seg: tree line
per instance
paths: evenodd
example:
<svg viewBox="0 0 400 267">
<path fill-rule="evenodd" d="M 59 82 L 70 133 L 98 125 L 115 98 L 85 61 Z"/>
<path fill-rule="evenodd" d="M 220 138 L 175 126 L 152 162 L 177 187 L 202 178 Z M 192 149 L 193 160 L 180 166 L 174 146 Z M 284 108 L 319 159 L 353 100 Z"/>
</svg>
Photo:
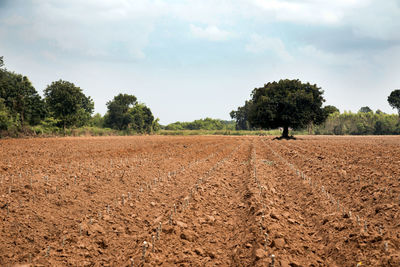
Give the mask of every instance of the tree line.
<svg viewBox="0 0 400 267">
<path fill-rule="evenodd" d="M 315 84 L 303 83 L 299 80 L 290 80 L 286 79 L 275 82 L 270 82 L 259 88 L 255 88 L 252 92 L 249 100 L 245 101 L 244 105 L 235 110 L 230 113 L 231 118 L 235 120 L 237 130 L 267 129 L 282 128 L 282 134 L 281 138 L 291 138 L 289 135 L 289 129 L 293 129 L 297 130 L 308 129 L 308 133 L 324 134 L 400 134 L 400 124 L 399 120 L 400 112 L 400 90 L 393 90 L 387 99 L 390 106 L 398 110 L 399 116 L 395 115 L 386 114 L 380 111 L 374 112 L 368 107 L 363 107 L 356 113 L 347 112 L 340 114 L 339 110 L 333 106 L 322 106 L 325 101 L 323 95 L 324 91 Z"/>
<path fill-rule="evenodd" d="M 191 122 L 177 122 L 166 125 L 163 129 L 168 130 L 222 130 L 235 130 L 235 123 L 234 121 L 230 121 L 208 118 L 203 119 L 195 120 Z"/>
<path fill-rule="evenodd" d="M 131 133 L 150 133 L 159 130 L 158 119 L 155 119 L 149 107 L 142 103 L 138 102 L 134 95 L 124 94 L 119 94 L 111 100 L 107 102 L 107 112 L 104 117 L 99 114 L 92 116 L 94 109 L 94 103 L 91 97 L 84 94 L 83 90 L 71 82 L 62 80 L 54 81 L 44 89 L 44 97 L 42 98 L 26 76 L 7 70 L 4 66 L 3 57 L 0 57 L 0 135 L 15 135 L 21 132 L 28 134 L 32 131 L 32 126 L 40 126 L 44 128 L 50 128 L 54 131 L 65 132 L 66 129 L 87 126 L 92 126 L 102 128 L 108 128 Z"/>
</svg>

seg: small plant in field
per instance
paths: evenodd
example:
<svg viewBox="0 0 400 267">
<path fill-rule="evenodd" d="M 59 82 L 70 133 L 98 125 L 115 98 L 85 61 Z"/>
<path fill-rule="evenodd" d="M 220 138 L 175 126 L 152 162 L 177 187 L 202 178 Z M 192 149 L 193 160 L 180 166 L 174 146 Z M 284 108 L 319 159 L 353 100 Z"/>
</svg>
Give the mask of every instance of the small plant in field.
<svg viewBox="0 0 400 267">
<path fill-rule="evenodd" d="M 270 266 L 273 267 L 275 266 L 275 255 L 273 254 L 271 254 L 270 258 L 271 256 L 271 262 Z"/>
<path fill-rule="evenodd" d="M 134 267 L 134 262 L 133 258 L 130 258 L 130 267 Z"/>
<path fill-rule="evenodd" d="M 146 253 L 148 247 L 148 243 L 145 241 L 143 242 L 142 251 L 142 259 L 144 262 Z"/>
<path fill-rule="evenodd" d="M 152 236 L 152 251 L 154 254 L 155 250 L 155 238 L 153 234 Z"/>
<path fill-rule="evenodd" d="M 48 246 L 46 252 L 46 257 L 49 257 L 50 251 L 50 246 Z"/>
<path fill-rule="evenodd" d="M 385 241 L 384 244 L 384 248 L 387 253 L 388 250 L 388 241 Z"/>
</svg>

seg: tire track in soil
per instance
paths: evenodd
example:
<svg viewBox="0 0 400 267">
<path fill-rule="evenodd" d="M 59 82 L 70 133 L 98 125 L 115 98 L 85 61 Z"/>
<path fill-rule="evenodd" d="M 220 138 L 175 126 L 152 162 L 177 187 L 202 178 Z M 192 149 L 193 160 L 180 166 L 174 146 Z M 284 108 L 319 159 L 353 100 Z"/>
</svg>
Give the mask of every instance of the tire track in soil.
<svg viewBox="0 0 400 267">
<path fill-rule="evenodd" d="M 157 245 L 157 252 L 149 255 L 150 265 L 162 263 L 183 266 L 255 266 L 255 249 L 259 248 L 257 244 L 257 230 L 255 221 L 254 210 L 250 208 L 253 204 L 253 194 L 249 191 L 250 169 L 249 159 L 251 150 L 250 145 L 250 139 L 246 139 L 244 145 L 210 177 L 199 188 L 198 193 L 194 194 L 188 209 L 181 213 L 177 213 L 174 219 L 173 226 L 163 226 L 163 235 Z"/>
</svg>

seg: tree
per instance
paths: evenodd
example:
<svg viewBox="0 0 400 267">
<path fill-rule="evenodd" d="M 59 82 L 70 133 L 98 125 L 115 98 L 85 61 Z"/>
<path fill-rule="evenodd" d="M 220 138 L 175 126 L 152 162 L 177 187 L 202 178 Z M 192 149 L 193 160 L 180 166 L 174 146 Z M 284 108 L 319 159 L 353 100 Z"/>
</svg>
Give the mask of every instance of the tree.
<svg viewBox="0 0 400 267">
<path fill-rule="evenodd" d="M 4 103 L 12 116 L 18 119 L 19 124 L 23 126 L 27 123 L 31 125 L 37 125 L 46 115 L 46 111 L 44 102 L 41 97 L 31 83 L 29 79 L 25 76 L 8 71 L 5 69 L 0 69 L 0 98 L 4 98 Z"/>
<path fill-rule="evenodd" d="M 392 91 L 388 98 L 388 102 L 391 107 L 396 109 L 398 110 L 399 118 L 400 116 L 400 89 L 395 89 L 397 90 Z"/>
<path fill-rule="evenodd" d="M 133 95 L 125 94 L 119 94 L 111 101 L 107 102 L 107 106 L 108 110 L 104 118 L 105 126 L 108 127 L 119 130 L 132 130 L 138 133 L 151 133 L 159 128 L 158 120 L 154 120 L 154 117 L 150 109 L 144 104 L 137 102 L 137 98 Z"/>
<path fill-rule="evenodd" d="M 325 114 L 329 116 L 329 115 L 338 112 L 336 113 L 340 113 L 339 109 L 334 106 L 330 105 L 328 105 L 323 108 L 325 113 Z"/>
<path fill-rule="evenodd" d="M 363 107 L 362 106 L 358 112 L 363 113 L 367 113 L 372 112 L 372 109 L 367 106 Z"/>
<path fill-rule="evenodd" d="M 65 129 L 67 127 L 78 127 L 88 124 L 94 109 L 94 103 L 90 96 L 88 97 L 83 93 L 81 88 L 77 87 L 72 83 L 67 81 L 60 80 L 53 83 L 44 90 L 45 102 L 52 116 L 56 119 L 60 121 L 60 125 Z"/>
<path fill-rule="evenodd" d="M 149 133 L 153 131 L 152 125 L 153 126 L 154 117 L 151 111 L 148 107 L 143 104 L 136 104 L 130 111 L 130 113 L 133 119 L 131 127 L 135 132 L 144 133 Z"/>
<path fill-rule="evenodd" d="M 133 120 L 132 115 L 129 111 L 133 106 L 137 104 L 137 98 L 133 95 L 124 94 L 116 95 L 112 101 L 108 101 L 106 105 L 108 109 L 107 113 L 104 118 L 105 126 L 111 128 L 120 130 L 124 130 L 128 129 Z"/>
<path fill-rule="evenodd" d="M 283 127 L 283 132 L 281 138 L 289 138 L 289 127 L 296 129 L 305 127 L 311 123 L 320 124 L 326 120 L 327 116 L 322 107 L 324 101 L 323 92 L 317 85 L 308 83 L 302 83 L 299 79 L 291 80 L 285 79 L 278 82 L 274 82 L 266 84 L 262 88 L 257 88 L 252 91 L 252 98 L 249 113 L 249 121 L 251 126 L 270 129 Z"/>
<path fill-rule="evenodd" d="M 236 130 L 248 130 L 250 129 L 250 125 L 248 119 L 249 107 L 250 109 L 251 102 L 246 100 L 245 103 L 246 104 L 242 107 L 238 107 L 237 111 L 231 111 L 230 115 L 232 119 L 236 120 Z"/>
</svg>

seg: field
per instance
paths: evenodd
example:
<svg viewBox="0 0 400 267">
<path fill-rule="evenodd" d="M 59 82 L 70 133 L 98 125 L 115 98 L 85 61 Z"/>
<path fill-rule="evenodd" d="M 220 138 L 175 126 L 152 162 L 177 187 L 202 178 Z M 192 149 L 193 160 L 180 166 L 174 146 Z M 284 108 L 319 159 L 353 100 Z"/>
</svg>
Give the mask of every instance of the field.
<svg viewBox="0 0 400 267">
<path fill-rule="evenodd" d="M 313 266 L 400 266 L 400 137 L 328 137 L 302 136 L 297 140 L 279 141 L 263 136 L 141 136 L 137 137 L 97 137 L 22 139 L 0 140 L 0 266 L 13 266 L 17 264 L 30 264 L 37 266 L 271 266 Z"/>
</svg>

